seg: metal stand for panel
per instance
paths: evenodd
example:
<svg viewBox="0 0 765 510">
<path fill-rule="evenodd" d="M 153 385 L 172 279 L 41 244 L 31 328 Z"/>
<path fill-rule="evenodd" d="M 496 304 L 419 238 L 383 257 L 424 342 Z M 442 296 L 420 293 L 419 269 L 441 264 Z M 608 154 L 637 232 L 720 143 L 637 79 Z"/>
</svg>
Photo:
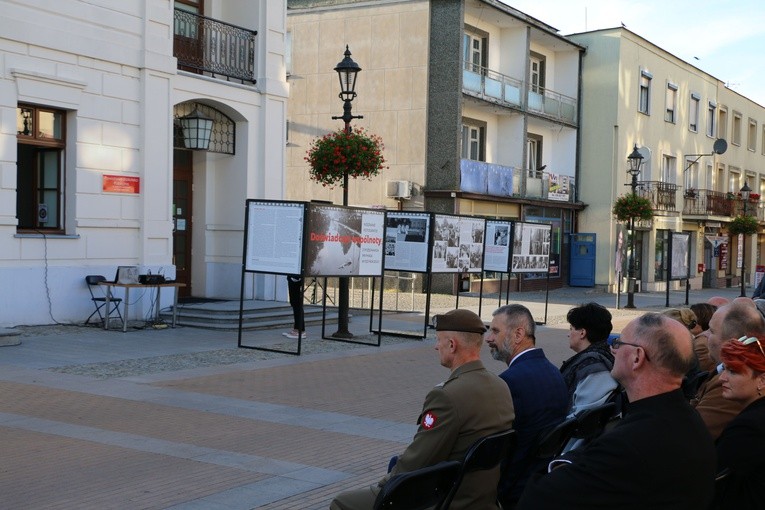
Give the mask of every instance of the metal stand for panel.
<svg viewBox="0 0 765 510">
<path fill-rule="evenodd" d="M 377 343 L 372 343 L 355 340 L 348 338 L 340 338 L 326 335 L 326 294 L 325 292 L 322 302 L 322 319 L 321 338 L 326 340 L 363 345 L 381 347 L 381 335 L 379 330 L 377 333 Z M 380 321 L 382 314 L 382 301 L 380 301 Z M 326 287 L 327 279 L 324 277 L 324 286 Z"/>
</svg>

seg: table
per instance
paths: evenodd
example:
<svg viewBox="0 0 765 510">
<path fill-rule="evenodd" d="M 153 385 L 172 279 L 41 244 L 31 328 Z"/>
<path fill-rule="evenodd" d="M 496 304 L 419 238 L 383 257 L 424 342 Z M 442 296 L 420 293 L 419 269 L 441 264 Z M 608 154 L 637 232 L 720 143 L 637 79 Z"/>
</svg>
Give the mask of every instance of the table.
<svg viewBox="0 0 765 510">
<path fill-rule="evenodd" d="M 157 296 L 155 310 L 155 319 L 159 320 L 160 310 L 160 305 L 161 289 L 170 287 L 175 289 L 173 306 L 172 327 L 175 328 L 177 316 L 178 289 L 186 286 L 185 283 L 174 282 L 170 282 L 154 284 L 127 284 L 105 281 L 98 284 L 107 287 L 106 294 L 105 310 L 106 314 L 104 325 L 105 329 L 109 330 L 111 289 L 114 288 L 124 288 L 125 292 L 123 316 L 123 332 L 126 332 L 128 319 L 129 305 L 129 294 L 131 288 L 157 288 Z"/>
</svg>

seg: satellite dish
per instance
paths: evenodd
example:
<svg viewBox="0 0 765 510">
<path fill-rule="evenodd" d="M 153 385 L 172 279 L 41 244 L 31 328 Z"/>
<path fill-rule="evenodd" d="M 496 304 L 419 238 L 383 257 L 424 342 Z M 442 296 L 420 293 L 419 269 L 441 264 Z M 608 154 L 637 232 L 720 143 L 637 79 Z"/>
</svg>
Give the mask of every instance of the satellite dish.
<svg viewBox="0 0 765 510">
<path fill-rule="evenodd" d="M 720 138 L 715 141 L 713 147 L 713 153 L 716 154 L 723 154 L 726 152 L 728 145 L 726 141 L 724 139 Z"/>
</svg>

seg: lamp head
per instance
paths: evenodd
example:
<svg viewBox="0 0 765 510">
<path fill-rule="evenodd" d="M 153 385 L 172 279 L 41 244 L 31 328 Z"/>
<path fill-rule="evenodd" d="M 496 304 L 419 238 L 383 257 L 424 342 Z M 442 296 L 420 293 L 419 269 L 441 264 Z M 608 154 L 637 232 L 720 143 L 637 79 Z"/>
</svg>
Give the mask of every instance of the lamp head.
<svg viewBox="0 0 765 510">
<path fill-rule="evenodd" d="M 751 189 L 748 185 L 748 181 L 745 181 L 744 185 L 740 190 L 741 195 L 743 200 L 745 201 L 749 199 L 750 194 L 752 190 Z"/>
<path fill-rule="evenodd" d="M 345 101 L 351 101 L 356 97 L 355 88 L 357 75 L 361 70 L 360 66 L 352 60 L 348 45 L 346 45 L 346 49 L 344 53 L 344 58 L 334 69 L 338 74 L 340 82 L 341 91 L 339 95 L 340 98 Z"/>
<path fill-rule="evenodd" d="M 627 171 L 630 175 L 635 176 L 639 175 L 642 164 L 644 159 L 643 155 L 639 152 L 636 143 L 632 152 L 628 157 L 628 169 Z"/>
</svg>

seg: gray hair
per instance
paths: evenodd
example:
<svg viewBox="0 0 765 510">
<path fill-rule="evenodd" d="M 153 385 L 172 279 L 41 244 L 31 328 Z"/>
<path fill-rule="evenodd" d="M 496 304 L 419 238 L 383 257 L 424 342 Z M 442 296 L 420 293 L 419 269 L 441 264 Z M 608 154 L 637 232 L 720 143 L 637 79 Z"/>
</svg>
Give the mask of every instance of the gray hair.
<svg viewBox="0 0 765 510">
<path fill-rule="evenodd" d="M 526 335 L 535 341 L 535 327 L 536 325 L 532 315 L 528 308 L 519 304 L 508 304 L 500 307 L 493 312 L 492 316 L 504 315 L 508 325 L 512 327 L 517 327 L 521 326 L 525 328 Z"/>
</svg>

